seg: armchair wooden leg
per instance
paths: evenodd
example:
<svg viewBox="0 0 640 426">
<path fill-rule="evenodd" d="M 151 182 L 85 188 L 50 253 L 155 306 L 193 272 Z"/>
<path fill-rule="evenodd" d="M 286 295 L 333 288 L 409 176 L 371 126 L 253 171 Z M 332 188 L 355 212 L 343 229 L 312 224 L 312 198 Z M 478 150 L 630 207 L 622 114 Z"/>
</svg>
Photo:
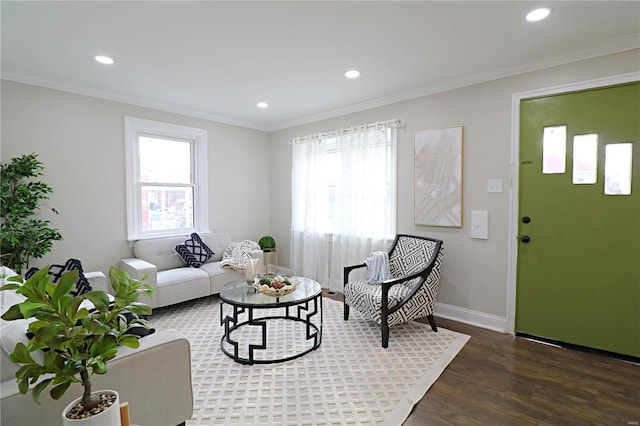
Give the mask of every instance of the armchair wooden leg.
<svg viewBox="0 0 640 426">
<path fill-rule="evenodd" d="M 388 322 L 386 318 L 383 318 L 381 326 L 382 330 L 382 345 L 383 349 L 388 347 L 389 333 L 389 329 Z"/>
<path fill-rule="evenodd" d="M 382 346 L 383 348 L 387 348 L 388 346 L 389 335 L 389 331 L 388 326 L 386 327 L 383 326 L 382 331 Z"/>
<path fill-rule="evenodd" d="M 427 318 L 431 327 L 434 332 L 438 332 L 437 327 L 434 316 L 432 315 L 428 315 Z"/>
<path fill-rule="evenodd" d="M 350 308 L 348 304 L 344 303 L 343 302 L 344 310 L 344 320 L 347 321 L 349 317 Z"/>
</svg>

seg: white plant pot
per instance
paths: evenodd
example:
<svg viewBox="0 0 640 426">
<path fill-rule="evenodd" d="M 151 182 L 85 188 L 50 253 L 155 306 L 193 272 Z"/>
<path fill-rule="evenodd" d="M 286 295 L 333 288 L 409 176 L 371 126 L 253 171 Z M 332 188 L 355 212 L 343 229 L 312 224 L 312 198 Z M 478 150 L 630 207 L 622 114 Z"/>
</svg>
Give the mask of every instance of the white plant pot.
<svg viewBox="0 0 640 426">
<path fill-rule="evenodd" d="M 106 393 L 116 394 L 116 401 L 108 409 L 96 415 L 82 419 L 68 419 L 65 414 L 82 398 L 78 398 L 66 406 L 62 413 L 62 422 L 63 426 L 121 426 L 120 407 L 120 401 L 118 392 L 111 390 L 104 390 L 100 391 L 92 392 L 92 395 Z"/>
</svg>

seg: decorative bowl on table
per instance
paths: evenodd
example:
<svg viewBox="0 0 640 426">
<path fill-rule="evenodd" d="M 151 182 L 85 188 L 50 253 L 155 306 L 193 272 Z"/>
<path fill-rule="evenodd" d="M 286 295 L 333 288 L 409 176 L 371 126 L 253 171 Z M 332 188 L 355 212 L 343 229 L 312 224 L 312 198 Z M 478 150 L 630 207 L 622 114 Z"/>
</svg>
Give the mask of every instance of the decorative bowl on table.
<svg viewBox="0 0 640 426">
<path fill-rule="evenodd" d="M 288 277 L 279 276 L 256 278 L 253 285 L 258 291 L 266 295 L 276 297 L 283 296 L 292 292 L 295 291 L 298 285 L 298 281 Z"/>
</svg>

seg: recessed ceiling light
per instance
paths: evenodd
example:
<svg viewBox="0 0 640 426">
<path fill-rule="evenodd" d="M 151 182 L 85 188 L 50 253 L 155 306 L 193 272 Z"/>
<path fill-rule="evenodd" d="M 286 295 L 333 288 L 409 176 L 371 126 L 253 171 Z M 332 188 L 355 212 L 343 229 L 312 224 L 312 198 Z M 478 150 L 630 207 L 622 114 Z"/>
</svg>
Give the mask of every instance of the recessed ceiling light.
<svg viewBox="0 0 640 426">
<path fill-rule="evenodd" d="M 528 21 L 532 22 L 541 20 L 547 17 L 550 13 L 550 9 L 548 8 L 540 8 L 535 10 L 534 10 L 527 14 L 526 19 Z"/>
<path fill-rule="evenodd" d="M 115 61 L 111 58 L 107 56 L 101 55 L 96 55 L 94 58 L 96 61 L 102 64 L 113 64 L 114 62 Z"/>
<path fill-rule="evenodd" d="M 258 102 L 257 105 L 258 108 L 265 109 L 269 107 L 268 103 L 264 102 Z"/>
<path fill-rule="evenodd" d="M 344 73 L 347 78 L 354 79 L 360 76 L 360 72 L 356 70 L 350 70 Z"/>
</svg>

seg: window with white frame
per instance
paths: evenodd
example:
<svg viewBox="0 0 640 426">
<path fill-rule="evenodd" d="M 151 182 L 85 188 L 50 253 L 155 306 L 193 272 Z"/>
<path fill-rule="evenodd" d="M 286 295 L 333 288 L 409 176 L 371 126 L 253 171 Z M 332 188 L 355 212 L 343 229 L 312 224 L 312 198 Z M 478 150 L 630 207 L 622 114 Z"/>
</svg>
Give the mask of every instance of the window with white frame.
<svg viewBox="0 0 640 426">
<path fill-rule="evenodd" d="M 319 135 L 293 139 L 292 199 L 293 203 L 292 229 L 317 234 L 326 234 L 376 238 L 391 238 L 395 235 L 396 175 L 396 130 L 395 121 L 356 127 Z"/>
<path fill-rule="evenodd" d="M 311 278 L 328 285 L 333 291 L 341 291 L 344 265 L 361 263 L 372 251 L 385 250 L 396 233 L 396 170 L 397 120 L 362 125 L 323 134 L 314 134 L 292 139 L 292 208 L 290 264 L 295 274 Z"/>
<path fill-rule="evenodd" d="M 208 230 L 206 153 L 207 141 L 207 130 L 131 117 L 125 117 L 126 170 L 127 192 L 127 212 L 128 240 L 133 240 L 171 235 L 182 235 L 197 231 L 203 232 Z"/>
</svg>

